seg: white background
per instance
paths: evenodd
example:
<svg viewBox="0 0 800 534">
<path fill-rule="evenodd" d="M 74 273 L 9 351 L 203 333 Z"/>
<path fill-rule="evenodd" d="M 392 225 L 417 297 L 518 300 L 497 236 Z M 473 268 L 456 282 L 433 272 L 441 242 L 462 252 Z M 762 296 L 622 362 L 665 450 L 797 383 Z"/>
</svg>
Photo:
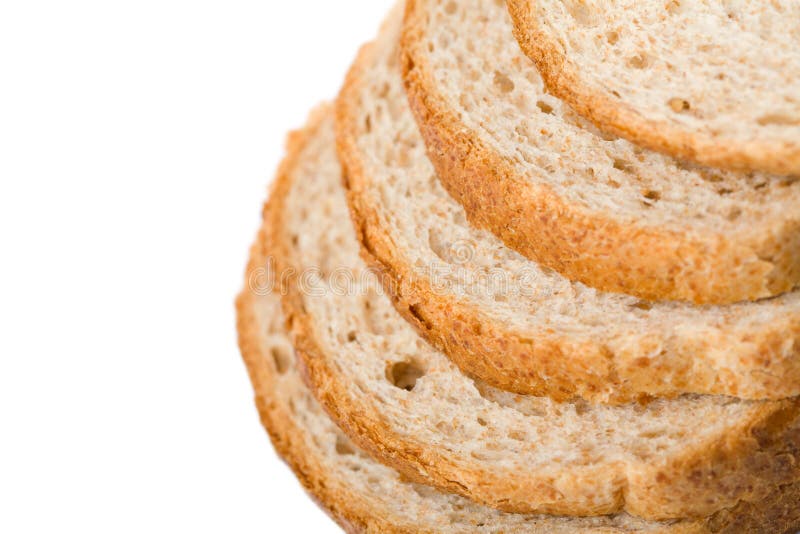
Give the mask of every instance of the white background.
<svg viewBox="0 0 800 534">
<path fill-rule="evenodd" d="M 195 532 L 335 532 L 339 531 L 305 495 L 287 468 L 278 461 L 257 418 L 248 381 L 235 342 L 233 300 L 241 282 L 247 249 L 256 232 L 266 187 L 282 154 L 284 131 L 301 126 L 308 110 L 319 100 L 333 97 L 360 43 L 372 37 L 389 5 L 389 0 L 222 1 L 218 0 L 57 1 L 11 0 L 0 3 L 0 448 L 0 532 Z"/>
</svg>

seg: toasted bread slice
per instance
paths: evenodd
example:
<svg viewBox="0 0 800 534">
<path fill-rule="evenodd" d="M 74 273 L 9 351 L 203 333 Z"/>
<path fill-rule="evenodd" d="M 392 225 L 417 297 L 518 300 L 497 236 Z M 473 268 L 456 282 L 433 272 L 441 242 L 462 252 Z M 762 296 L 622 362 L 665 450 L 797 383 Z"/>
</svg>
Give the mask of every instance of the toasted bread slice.
<svg viewBox="0 0 800 534">
<path fill-rule="evenodd" d="M 696 396 L 616 407 L 556 402 L 548 398 L 520 396 L 503 392 L 466 377 L 443 355 L 420 338 L 381 292 L 380 276 L 359 258 L 359 245 L 350 221 L 335 148 L 332 118 L 328 117 L 309 135 L 297 164 L 280 174 L 265 220 L 288 327 L 313 393 L 333 418 L 360 446 L 413 481 L 460 494 L 482 504 L 512 512 L 589 516 L 625 512 L 652 519 L 703 517 L 742 501 L 755 502 L 763 500 L 775 485 L 793 483 L 800 473 L 796 460 L 800 438 L 800 407 L 795 401 L 749 402 L 722 397 Z"/>
<path fill-rule="evenodd" d="M 617 0 L 613 2 L 561 0 L 509 0 L 508 5 L 515 22 L 516 36 L 523 50 L 535 61 L 550 90 L 605 131 L 621 136 L 639 145 L 703 165 L 747 171 L 763 171 L 779 175 L 800 176 L 800 4 L 792 0 L 714 1 Z"/>
<path fill-rule="evenodd" d="M 699 307 L 683 303 L 650 303 L 623 294 L 599 292 L 542 267 L 507 248 L 492 233 L 469 226 L 463 207 L 449 196 L 437 179 L 404 93 L 397 53 L 398 22 L 388 25 L 375 44 L 362 52 L 348 77 L 337 106 L 339 152 L 346 170 L 350 204 L 363 246 L 373 264 L 383 268 L 398 309 L 433 343 L 450 356 L 463 370 L 502 389 L 521 393 L 544 394 L 561 400 L 578 396 L 597 402 L 626 402 L 644 395 L 671 396 L 687 392 L 731 395 L 751 399 L 777 399 L 800 395 L 800 291 L 753 303 Z"/>
<path fill-rule="evenodd" d="M 790 532 L 800 527 L 800 484 L 777 488 L 762 502 L 755 505 L 743 503 L 730 510 L 696 521 L 684 520 L 664 522 L 645 521 L 625 514 L 588 518 L 507 514 L 474 503 L 464 498 L 410 482 L 397 472 L 372 459 L 353 444 L 325 413 L 301 379 L 289 339 L 284 327 L 279 294 L 271 292 L 264 276 L 269 265 L 265 226 L 252 249 L 244 288 L 237 300 L 237 324 L 240 348 L 255 391 L 255 400 L 263 423 L 275 447 L 313 498 L 348 532 L 377 534 L 396 533 L 446 533 L 615 534 L 645 532 L 657 534 Z M 306 132 L 294 136 L 283 171 L 291 173 L 303 157 L 310 166 L 320 155 L 307 149 L 306 144 L 319 125 L 317 115 Z"/>
<path fill-rule="evenodd" d="M 728 172 L 688 165 L 614 137 L 604 136 L 562 102 L 546 93 L 538 73 L 512 37 L 512 25 L 505 5 L 492 0 L 461 0 L 449 3 L 432 0 L 409 1 L 403 40 L 405 79 L 412 106 L 432 160 L 446 189 L 462 204 L 472 222 L 497 234 L 509 247 L 567 277 L 604 291 L 622 292 L 650 300 L 672 300 L 722 304 L 773 296 L 790 290 L 800 282 L 800 182 L 768 175 Z"/>
</svg>

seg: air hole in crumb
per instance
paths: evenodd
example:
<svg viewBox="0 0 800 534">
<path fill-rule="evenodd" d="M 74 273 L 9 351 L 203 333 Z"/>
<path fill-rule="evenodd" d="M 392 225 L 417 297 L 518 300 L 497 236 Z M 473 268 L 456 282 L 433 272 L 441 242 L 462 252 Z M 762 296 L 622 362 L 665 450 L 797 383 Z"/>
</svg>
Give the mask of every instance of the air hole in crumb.
<svg viewBox="0 0 800 534">
<path fill-rule="evenodd" d="M 606 39 L 609 44 L 613 45 L 617 43 L 619 39 L 619 34 L 615 31 L 611 31 L 606 34 Z"/>
<path fill-rule="evenodd" d="M 438 431 L 445 435 L 452 435 L 455 430 L 452 424 L 444 421 L 438 421 L 435 426 Z"/>
<path fill-rule="evenodd" d="M 479 425 L 484 427 L 488 425 L 487 421 L 484 419 L 478 416 L 477 421 Z"/>
<path fill-rule="evenodd" d="M 449 252 L 450 244 L 437 229 L 433 228 L 429 229 L 428 242 L 429 246 L 433 253 L 446 263 L 451 263 L 451 260 Z"/>
<path fill-rule="evenodd" d="M 520 441 L 524 441 L 526 440 L 526 436 L 524 432 L 516 430 L 512 430 L 508 432 L 508 437 L 513 440 Z"/>
<path fill-rule="evenodd" d="M 733 190 L 728 188 L 721 188 L 717 190 L 717 193 L 721 196 L 725 196 L 730 194 L 733 193 Z"/>
<path fill-rule="evenodd" d="M 637 54 L 628 58 L 627 63 L 629 67 L 637 69 L 643 69 L 648 67 L 650 63 L 650 60 L 648 56 L 644 54 Z"/>
<path fill-rule="evenodd" d="M 671 98 L 668 102 L 669 107 L 672 111 L 677 113 L 690 110 L 690 103 L 684 99 L 678 98 Z"/>
<path fill-rule="evenodd" d="M 356 341 L 357 337 L 356 332 L 354 331 L 349 331 L 347 335 L 347 341 L 351 343 Z"/>
<path fill-rule="evenodd" d="M 657 191 L 652 190 L 648 190 L 643 193 L 644 197 L 650 200 L 656 201 L 660 200 L 661 196 L 659 192 Z"/>
<path fill-rule="evenodd" d="M 509 93 L 514 90 L 515 86 L 512 80 L 506 75 L 498 71 L 496 71 L 494 75 L 494 83 L 497 88 L 503 93 Z"/>
<path fill-rule="evenodd" d="M 413 360 L 405 361 L 392 363 L 387 367 L 386 374 L 387 379 L 396 387 L 408 391 L 412 391 L 416 385 L 418 379 L 424 376 L 425 372 L 421 365 L 417 362 Z"/>
<path fill-rule="evenodd" d="M 714 183 L 722 182 L 723 178 L 719 173 L 708 170 L 699 170 L 701 177 L 707 182 Z"/>
<path fill-rule="evenodd" d="M 777 126 L 791 126 L 800 125 L 800 116 L 793 116 L 781 113 L 771 113 L 762 116 L 757 119 L 757 123 L 762 126 L 768 126 L 772 125 Z"/>
<path fill-rule="evenodd" d="M 676 0 L 672 0 L 667 3 L 665 7 L 667 12 L 671 14 L 675 14 L 679 13 L 680 9 L 680 2 Z"/>
<path fill-rule="evenodd" d="M 342 455 L 354 455 L 356 452 L 352 445 L 346 441 L 341 436 L 337 436 L 335 448 L 337 454 Z"/>
<path fill-rule="evenodd" d="M 575 21 L 584 26 L 590 26 L 594 25 L 596 16 L 595 12 L 584 2 L 579 0 L 578 1 L 572 0 L 574 1 L 565 2 L 564 4 L 568 11 Z"/>
<path fill-rule="evenodd" d="M 490 454 L 482 452 L 483 451 L 471 451 L 470 454 L 476 460 L 484 462 L 493 460 L 492 456 Z"/>
<path fill-rule="evenodd" d="M 541 111 L 546 114 L 552 114 L 553 110 L 552 106 L 543 101 L 540 100 L 536 102 L 536 105 L 540 110 Z"/>
<path fill-rule="evenodd" d="M 455 14 L 457 10 L 457 4 L 455 1 L 451 1 L 446 4 L 446 5 L 444 10 L 446 14 L 451 15 Z"/>
<path fill-rule="evenodd" d="M 366 115 L 364 123 L 365 132 L 367 133 L 371 133 L 372 129 L 372 120 L 370 115 Z"/>
<path fill-rule="evenodd" d="M 739 208 L 732 208 L 728 213 L 726 217 L 730 221 L 734 221 L 738 219 L 741 215 L 743 211 Z"/>
<path fill-rule="evenodd" d="M 618 158 L 615 158 L 613 162 L 613 167 L 618 170 L 625 172 L 633 172 L 633 166 L 629 161 Z"/>
<path fill-rule="evenodd" d="M 291 362 L 291 356 L 285 347 L 274 346 L 270 348 L 270 352 L 276 371 L 281 375 L 286 373 L 290 366 Z"/>
<path fill-rule="evenodd" d="M 647 301 L 640 300 L 633 304 L 633 307 L 638 309 L 647 311 L 652 309 L 652 303 Z"/>
<path fill-rule="evenodd" d="M 607 185 L 609 185 L 611 187 L 616 189 L 620 187 L 621 185 L 620 183 L 614 180 L 608 180 Z"/>
</svg>

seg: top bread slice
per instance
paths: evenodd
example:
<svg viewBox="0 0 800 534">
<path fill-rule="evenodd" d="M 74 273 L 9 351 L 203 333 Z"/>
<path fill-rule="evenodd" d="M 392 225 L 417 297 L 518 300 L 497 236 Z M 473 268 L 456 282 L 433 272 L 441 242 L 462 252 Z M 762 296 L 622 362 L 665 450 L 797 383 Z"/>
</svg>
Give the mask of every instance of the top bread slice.
<svg viewBox="0 0 800 534">
<path fill-rule="evenodd" d="M 241 351 L 255 391 L 255 400 L 263 423 L 277 451 L 287 462 L 314 499 L 348 532 L 379 534 L 419 533 L 465 534 L 471 533 L 588 534 L 615 534 L 646 532 L 655 534 L 756 533 L 794 532 L 799 526 L 800 483 L 774 489 L 765 500 L 754 504 L 742 503 L 733 508 L 696 521 L 685 520 L 662 522 L 647 521 L 624 515 L 578 518 L 508 514 L 472 502 L 467 499 L 408 481 L 397 472 L 372 459 L 353 444 L 324 412 L 302 380 L 283 320 L 278 293 L 272 291 L 266 275 L 270 264 L 264 227 L 252 249 L 244 287 L 237 300 L 237 326 Z M 312 169 L 321 154 L 306 148 L 310 137 L 314 136 L 324 114 L 316 114 L 305 131 L 292 136 L 288 155 L 281 172 L 291 174 L 302 160 Z"/>
<path fill-rule="evenodd" d="M 673 396 L 686 392 L 723 394 L 752 399 L 776 399 L 800 395 L 800 291 L 753 303 L 700 307 L 679 303 L 649 303 L 623 294 L 599 292 L 542 267 L 507 248 L 492 233 L 469 226 L 462 206 L 450 197 L 437 179 L 404 94 L 397 54 L 398 21 L 384 30 L 375 45 L 359 55 L 337 103 L 339 151 L 347 174 L 350 205 L 368 261 L 385 270 L 387 287 L 400 311 L 432 342 L 452 358 L 463 370 L 502 389 L 523 393 L 543 394 L 562 400 L 579 396 L 596 402 L 624 402 L 644 396 Z"/>
<path fill-rule="evenodd" d="M 762 174 L 729 172 L 689 165 L 602 133 L 547 92 L 532 62 L 522 53 L 512 35 L 512 23 L 504 5 L 494 0 L 461 0 L 450 2 L 415 0 L 408 4 L 403 44 L 405 79 L 414 113 L 442 183 L 464 207 L 472 222 L 495 233 L 512 249 L 570 278 L 601 290 L 622 292 L 650 300 L 671 300 L 722 304 L 773 296 L 792 289 L 800 280 L 800 181 Z"/>
<path fill-rule="evenodd" d="M 428 484 L 504 511 L 585 516 L 625 512 L 651 519 L 704 517 L 743 501 L 754 503 L 764 499 L 774 486 L 795 483 L 800 475 L 797 458 L 800 441 L 800 406 L 796 401 L 751 402 L 712 396 L 693 396 L 615 407 L 556 402 L 544 397 L 524 397 L 500 391 L 463 375 L 443 354 L 430 347 L 396 311 L 381 290 L 380 276 L 359 258 L 359 245 L 351 225 L 335 149 L 332 117 L 327 117 L 309 138 L 303 151 L 315 157 L 300 157 L 294 169 L 279 176 L 266 217 L 275 281 L 280 281 L 285 319 L 311 390 L 333 419 L 360 447 L 413 481 Z"/>
<path fill-rule="evenodd" d="M 525 52 L 535 61 L 551 91 L 604 130 L 646 147 L 707 166 L 800 176 L 800 6 L 795 0 L 616 0 L 610 3 L 597 0 L 509 0 L 508 4 L 515 23 L 517 39 Z"/>
</svg>

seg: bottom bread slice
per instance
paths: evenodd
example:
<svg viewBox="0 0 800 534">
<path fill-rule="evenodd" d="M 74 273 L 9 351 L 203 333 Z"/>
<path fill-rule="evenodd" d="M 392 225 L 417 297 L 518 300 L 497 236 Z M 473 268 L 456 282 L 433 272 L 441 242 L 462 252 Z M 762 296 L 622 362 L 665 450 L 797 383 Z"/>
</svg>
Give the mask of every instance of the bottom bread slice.
<svg viewBox="0 0 800 534">
<path fill-rule="evenodd" d="M 348 214 L 334 142 L 330 109 L 315 116 L 306 130 L 294 137 L 265 214 L 271 255 L 267 270 L 281 286 L 283 307 L 291 335 L 313 393 L 336 422 L 363 450 L 411 479 L 507 512 L 586 516 L 624 512 L 654 520 L 707 516 L 742 502 L 761 502 L 775 486 L 798 481 L 799 415 L 796 401 L 750 402 L 723 397 L 692 396 L 621 406 L 590 405 L 582 402 L 557 402 L 545 397 L 522 396 L 500 391 L 465 376 L 446 356 L 426 343 L 395 310 L 376 276 L 359 257 L 359 246 Z"/>
<path fill-rule="evenodd" d="M 284 328 L 279 296 L 271 291 L 264 277 L 268 257 L 263 229 L 252 249 L 244 289 L 237 299 L 237 324 L 240 348 L 255 391 L 255 398 L 261 419 L 277 451 L 289 465 L 310 495 L 348 532 L 383 533 L 419 532 L 464 533 L 539 533 L 543 534 L 652 532 L 657 533 L 770 533 L 795 532 L 800 525 L 799 517 L 800 483 L 776 488 L 760 504 L 743 504 L 701 520 L 646 521 L 623 514 L 584 518 L 504 513 L 405 479 L 397 472 L 372 459 L 350 442 L 323 410 L 304 383 L 298 370 L 294 351 Z"/>
</svg>

